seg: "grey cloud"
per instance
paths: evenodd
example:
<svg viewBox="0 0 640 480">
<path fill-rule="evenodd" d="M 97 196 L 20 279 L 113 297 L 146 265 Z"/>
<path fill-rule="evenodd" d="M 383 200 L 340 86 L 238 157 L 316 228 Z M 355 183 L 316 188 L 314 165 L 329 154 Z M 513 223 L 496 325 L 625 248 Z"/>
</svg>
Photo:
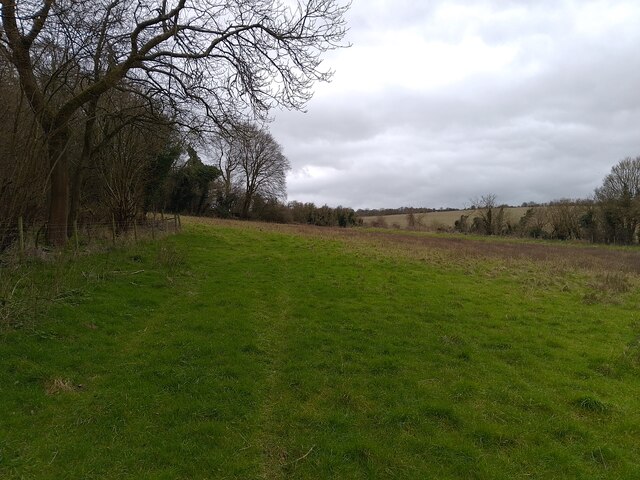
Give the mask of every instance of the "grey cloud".
<svg viewBox="0 0 640 480">
<path fill-rule="evenodd" d="M 490 21 L 476 28 L 487 42 L 518 43 L 522 47 L 514 67 L 502 75 L 484 74 L 427 91 L 387 86 L 375 91 L 331 91 L 316 98 L 308 105 L 308 113 L 278 112 L 272 128 L 291 161 L 294 169 L 289 181 L 289 199 L 364 207 L 411 205 L 440 206 L 464 206 L 470 197 L 489 192 L 496 193 L 500 201 L 517 204 L 526 201 L 547 201 L 555 198 L 589 196 L 616 160 L 640 153 L 640 91 L 640 57 L 635 53 L 640 34 L 633 37 L 623 28 L 618 35 L 584 38 L 561 29 L 572 20 L 553 2 L 518 2 L 529 9 L 516 26 Z M 395 2 L 388 29 L 428 23 L 435 10 L 434 1 L 415 12 L 409 2 Z M 364 39 L 372 34 L 367 29 L 380 23 L 386 2 L 376 1 L 372 10 L 375 16 L 367 18 L 362 8 L 355 12 L 354 37 Z M 498 12 L 502 2 L 484 2 Z M 539 64 L 535 70 L 526 70 L 531 61 Z"/>
</svg>

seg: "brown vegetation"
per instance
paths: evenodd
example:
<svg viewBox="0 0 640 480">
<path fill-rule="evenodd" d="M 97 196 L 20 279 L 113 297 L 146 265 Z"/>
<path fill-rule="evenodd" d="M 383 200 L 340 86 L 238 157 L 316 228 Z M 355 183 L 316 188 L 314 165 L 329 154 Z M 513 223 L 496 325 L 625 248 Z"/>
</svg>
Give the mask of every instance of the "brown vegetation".
<svg viewBox="0 0 640 480">
<path fill-rule="evenodd" d="M 374 249 L 393 249 L 404 252 L 413 257 L 430 258 L 435 254 L 443 257 L 444 261 L 462 261 L 467 262 L 482 259 L 492 259 L 510 262 L 526 261 L 549 264 L 557 268 L 576 269 L 584 271 L 596 271 L 606 276 L 606 272 L 617 272 L 633 274 L 640 274 L 640 252 L 632 248 L 616 248 L 583 244 L 543 242 L 519 239 L 496 238 L 492 240 L 461 236 L 445 236 L 432 234 L 396 231 L 385 232 L 356 229 L 322 228 L 306 225 L 282 225 L 253 222 L 246 225 L 246 228 L 292 232 L 303 235 L 328 236 L 363 244 Z M 228 220 L 208 219 L 191 217 L 184 220 L 188 223 L 211 223 L 223 226 L 228 223 L 236 223 Z"/>
<path fill-rule="evenodd" d="M 45 383 L 45 391 L 47 395 L 54 395 L 64 393 L 69 393 L 74 392 L 78 390 L 79 386 L 74 385 L 72 381 L 68 379 L 60 378 L 55 378 Z"/>
<path fill-rule="evenodd" d="M 417 230 L 434 231 L 444 228 L 453 232 L 455 222 L 459 220 L 462 215 L 468 216 L 471 222 L 480 213 L 476 210 L 466 209 L 468 210 L 455 210 L 439 211 L 424 213 L 413 213 L 413 227 L 410 226 L 410 218 L 409 214 L 404 214 L 388 215 L 373 217 L 361 217 L 365 226 L 374 226 L 382 220 L 388 225 L 395 223 L 399 224 L 403 228 L 412 228 Z M 517 222 L 526 212 L 529 207 L 507 207 L 505 210 L 505 218 L 512 222 Z"/>
</svg>

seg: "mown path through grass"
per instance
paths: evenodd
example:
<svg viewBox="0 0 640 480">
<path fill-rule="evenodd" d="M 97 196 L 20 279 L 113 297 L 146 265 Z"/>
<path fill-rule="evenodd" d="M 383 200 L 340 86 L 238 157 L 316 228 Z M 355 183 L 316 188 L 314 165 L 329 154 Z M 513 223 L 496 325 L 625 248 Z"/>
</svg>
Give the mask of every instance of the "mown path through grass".
<svg viewBox="0 0 640 480">
<path fill-rule="evenodd" d="M 300 233 L 221 224 L 216 226 L 190 225 L 183 234 L 151 244 L 75 260 L 76 280 L 46 318 L 15 330 L 6 330 L 0 338 L 0 478 L 615 478 L 637 478 L 640 471 L 640 378 L 638 294 L 632 291 L 604 301 L 586 302 L 589 279 L 571 271 L 558 281 L 543 267 L 514 282 L 514 273 L 479 258 L 473 269 L 455 261 L 434 263 L 394 252 L 369 251 L 364 243 Z"/>
</svg>

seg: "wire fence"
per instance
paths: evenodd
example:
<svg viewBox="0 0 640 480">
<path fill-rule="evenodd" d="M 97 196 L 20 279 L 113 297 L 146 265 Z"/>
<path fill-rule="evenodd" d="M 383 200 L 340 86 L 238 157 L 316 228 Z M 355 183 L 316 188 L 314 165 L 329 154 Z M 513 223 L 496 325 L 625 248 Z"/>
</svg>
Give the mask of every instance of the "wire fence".
<svg viewBox="0 0 640 480">
<path fill-rule="evenodd" d="M 77 251 L 95 246 L 113 246 L 134 243 L 143 240 L 155 239 L 181 231 L 181 219 L 179 214 L 170 215 L 160 214 L 150 214 L 125 221 L 117 221 L 113 216 L 110 221 L 106 220 L 76 222 L 66 225 L 57 225 L 45 223 L 32 222 L 28 224 L 24 222 L 22 216 L 13 222 L 0 224 L 0 252 L 15 251 L 21 256 L 28 256 L 47 247 L 46 240 L 47 232 L 53 229 L 66 229 L 70 247 Z"/>
</svg>

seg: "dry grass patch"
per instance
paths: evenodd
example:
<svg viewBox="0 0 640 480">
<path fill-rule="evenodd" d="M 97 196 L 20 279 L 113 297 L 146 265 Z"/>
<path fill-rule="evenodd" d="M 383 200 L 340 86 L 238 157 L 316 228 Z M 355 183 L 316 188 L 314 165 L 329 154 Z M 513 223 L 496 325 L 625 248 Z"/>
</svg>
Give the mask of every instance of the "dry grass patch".
<svg viewBox="0 0 640 480">
<path fill-rule="evenodd" d="M 621 303 L 623 295 L 631 291 L 633 287 L 637 282 L 637 279 L 626 272 L 612 272 L 594 273 L 588 283 L 588 290 L 585 294 L 583 300 L 586 304 L 605 303 Z"/>
<path fill-rule="evenodd" d="M 550 268 L 555 272 L 564 271 L 616 272 L 633 275 L 640 274 L 640 251 L 632 247 L 622 247 L 614 248 L 602 245 L 587 245 L 571 243 L 534 241 L 522 239 L 513 239 L 498 237 L 484 237 L 480 238 L 462 235 L 439 234 L 420 232 L 379 231 L 356 228 L 319 227 L 306 225 L 288 225 L 238 221 L 207 218 L 184 217 L 185 224 L 213 225 L 232 228 L 237 227 L 262 231 L 302 235 L 327 240 L 333 239 L 346 241 L 348 245 L 364 247 L 363 252 L 391 255 L 402 254 L 413 258 L 438 264 L 445 262 L 449 265 L 470 265 L 477 264 L 479 260 L 492 260 L 509 269 L 529 263 Z"/>
<path fill-rule="evenodd" d="M 54 395 L 66 393 L 70 393 L 78 391 L 80 387 L 79 385 L 75 385 L 70 379 L 66 379 L 59 377 L 50 380 L 45 383 L 45 390 L 46 394 L 51 396 Z"/>
<path fill-rule="evenodd" d="M 384 228 L 388 225 L 397 224 L 401 228 L 412 228 L 425 229 L 434 231 L 443 230 L 449 230 L 453 229 L 455 222 L 459 220 L 463 214 L 467 216 L 470 223 L 475 217 L 479 216 L 480 210 L 453 210 L 451 211 L 439 211 L 424 213 L 414 213 L 414 227 L 409 226 L 409 215 L 405 213 L 401 214 L 378 216 L 369 216 L 361 217 L 366 226 L 375 226 Z M 513 223 L 517 223 L 530 207 L 508 207 L 504 209 L 505 219 Z"/>
</svg>

